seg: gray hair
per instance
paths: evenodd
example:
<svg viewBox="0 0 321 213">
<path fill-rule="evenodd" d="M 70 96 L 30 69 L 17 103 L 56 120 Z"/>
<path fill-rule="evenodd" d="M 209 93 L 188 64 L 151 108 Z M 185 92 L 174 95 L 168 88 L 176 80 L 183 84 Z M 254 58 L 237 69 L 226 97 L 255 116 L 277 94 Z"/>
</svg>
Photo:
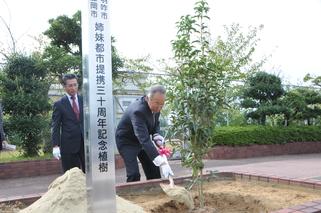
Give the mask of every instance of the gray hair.
<svg viewBox="0 0 321 213">
<path fill-rule="evenodd" d="M 164 94 L 166 94 L 166 90 L 164 86 L 160 85 L 154 85 L 156 86 L 152 86 L 149 90 L 147 96 L 148 98 L 152 98 L 154 94 L 158 93 L 166 95 Z"/>
</svg>

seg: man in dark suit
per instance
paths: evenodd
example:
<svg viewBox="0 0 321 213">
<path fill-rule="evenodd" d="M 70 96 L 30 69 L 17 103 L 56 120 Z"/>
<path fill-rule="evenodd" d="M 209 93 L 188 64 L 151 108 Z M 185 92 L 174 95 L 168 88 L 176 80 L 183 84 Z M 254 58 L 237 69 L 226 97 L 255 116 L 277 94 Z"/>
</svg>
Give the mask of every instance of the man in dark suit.
<svg viewBox="0 0 321 213">
<path fill-rule="evenodd" d="M 159 167 L 161 168 L 164 177 L 168 178 L 171 174 L 173 177 L 173 173 L 167 161 L 166 157 L 159 155 L 158 151 L 152 140 L 155 142 L 158 141 L 164 142 L 164 138 L 159 133 L 160 128 L 159 125 L 159 119 L 160 113 L 165 101 L 165 88 L 162 86 L 153 86 L 150 90 L 147 96 L 143 96 L 129 106 L 128 107 L 120 121 L 116 130 L 116 141 L 118 150 L 124 161 L 126 168 L 127 178 L 127 182 L 140 181 L 140 176 L 137 157 L 141 163 L 147 179 L 156 179 L 161 177 Z M 158 146 L 163 145 L 162 143 L 154 143 Z"/>
<path fill-rule="evenodd" d="M 84 136 L 83 115 L 83 102 L 82 97 L 78 95 L 78 85 L 77 76 L 73 74 L 67 74 L 63 76 L 63 82 L 66 95 L 54 103 L 53 107 L 52 122 L 52 132 L 53 154 L 56 159 L 61 159 L 63 170 L 65 172 L 70 169 L 74 167 L 81 168 L 84 173 L 85 171 L 84 142 Z"/>
</svg>

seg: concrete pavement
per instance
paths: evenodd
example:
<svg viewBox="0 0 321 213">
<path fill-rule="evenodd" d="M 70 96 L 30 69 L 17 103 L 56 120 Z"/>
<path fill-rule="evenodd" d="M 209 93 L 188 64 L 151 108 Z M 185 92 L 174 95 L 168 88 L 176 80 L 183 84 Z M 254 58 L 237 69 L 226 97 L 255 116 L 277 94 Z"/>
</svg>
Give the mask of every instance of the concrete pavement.
<svg viewBox="0 0 321 213">
<path fill-rule="evenodd" d="M 210 171 L 210 170 L 215 171 L 216 170 L 220 172 L 224 171 L 246 173 L 254 173 L 262 175 L 274 176 L 290 178 L 294 178 L 312 180 L 321 180 L 321 153 L 319 154 L 291 155 L 275 156 L 256 158 L 237 159 L 225 160 L 205 160 L 205 170 Z M 18 196 L 25 196 L 31 194 L 42 193 L 46 192 L 48 187 L 53 180 L 60 175 L 51 175 L 49 176 L 44 176 L 24 178 L 8 179 L 0 180 L 0 199 Z M 171 165 L 176 177 L 183 176 L 192 174 L 190 170 L 182 167 L 179 160 L 170 161 Z M 116 183 L 124 183 L 126 180 L 126 176 L 125 169 L 116 169 Z M 145 178 L 142 171 L 141 172 L 143 181 Z"/>
</svg>

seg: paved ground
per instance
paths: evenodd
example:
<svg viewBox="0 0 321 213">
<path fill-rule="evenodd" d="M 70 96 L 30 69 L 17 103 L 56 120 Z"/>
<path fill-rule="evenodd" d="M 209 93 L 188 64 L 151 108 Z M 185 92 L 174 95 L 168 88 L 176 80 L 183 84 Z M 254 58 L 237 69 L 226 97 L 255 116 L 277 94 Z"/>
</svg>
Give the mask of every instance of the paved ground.
<svg viewBox="0 0 321 213">
<path fill-rule="evenodd" d="M 306 179 L 321 180 L 321 153 L 319 154 L 293 155 L 276 156 L 257 158 L 238 159 L 228 160 L 205 160 L 205 170 L 231 171 L 257 173 L 257 174 L 282 177 Z M 58 175 L 53 175 L 49 176 L 43 176 L 28 178 L 21 178 L 0 180 L 0 198 L 18 196 L 46 192 L 49 185 Z M 191 171 L 181 166 L 179 160 L 170 161 L 171 165 L 176 177 L 186 175 L 190 175 Z M 116 183 L 124 183 L 126 179 L 125 170 L 119 168 L 116 172 Z"/>
</svg>

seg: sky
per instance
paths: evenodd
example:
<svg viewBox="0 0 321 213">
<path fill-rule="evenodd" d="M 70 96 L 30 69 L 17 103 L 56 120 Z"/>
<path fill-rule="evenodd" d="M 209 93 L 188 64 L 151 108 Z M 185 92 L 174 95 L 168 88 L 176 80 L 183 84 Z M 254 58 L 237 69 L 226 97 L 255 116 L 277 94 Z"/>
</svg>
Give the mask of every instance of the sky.
<svg viewBox="0 0 321 213">
<path fill-rule="evenodd" d="M 279 75 L 284 83 L 301 85 L 303 77 L 308 73 L 321 76 L 321 0 L 208 0 L 210 8 L 209 16 L 211 17 L 210 27 L 213 39 L 223 33 L 223 24 L 228 26 L 234 23 L 239 23 L 245 31 L 249 26 L 257 27 L 263 23 L 264 28 L 258 35 L 260 40 L 255 57 L 258 59 L 264 56 L 271 56 L 264 67 L 265 71 Z M 131 59 L 149 55 L 153 60 L 172 57 L 171 40 L 175 39 L 176 31 L 176 23 L 182 15 L 193 14 L 194 0 L 110 0 L 111 33 L 116 39 L 116 47 L 121 55 Z M 18 41 L 18 48 L 27 51 L 35 47 L 36 41 L 32 38 L 39 35 L 49 27 L 48 20 L 61 15 L 66 15 L 70 16 L 82 8 L 82 4 L 86 0 L 30 0 L 26 1 L 16 0 L 0 0 L 0 16 L 9 24 L 14 36 Z M 11 39 L 0 19 L 0 48 L 6 48 Z"/>
</svg>

